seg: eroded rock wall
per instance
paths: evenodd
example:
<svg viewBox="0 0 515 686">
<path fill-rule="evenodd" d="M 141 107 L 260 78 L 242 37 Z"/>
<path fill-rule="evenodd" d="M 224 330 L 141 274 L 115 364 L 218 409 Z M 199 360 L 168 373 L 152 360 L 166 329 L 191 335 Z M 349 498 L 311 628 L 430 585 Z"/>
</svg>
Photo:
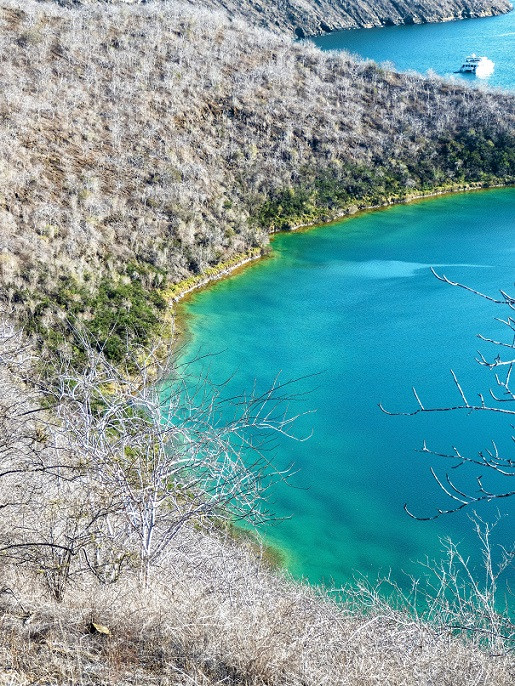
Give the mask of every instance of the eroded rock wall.
<svg viewBox="0 0 515 686">
<path fill-rule="evenodd" d="M 342 29 L 379 27 L 387 25 L 416 24 L 495 15 L 508 12 L 513 7 L 508 0 L 277 0 L 273 1 L 265 0 L 183 0 L 193 6 L 225 11 L 230 17 L 244 19 L 253 24 L 278 32 L 293 33 L 300 37 L 319 34 Z M 64 6 L 101 3 L 110 4 L 147 4 L 151 2 L 166 2 L 172 4 L 177 4 L 176 0 L 41 0 L 57 2 Z"/>
</svg>

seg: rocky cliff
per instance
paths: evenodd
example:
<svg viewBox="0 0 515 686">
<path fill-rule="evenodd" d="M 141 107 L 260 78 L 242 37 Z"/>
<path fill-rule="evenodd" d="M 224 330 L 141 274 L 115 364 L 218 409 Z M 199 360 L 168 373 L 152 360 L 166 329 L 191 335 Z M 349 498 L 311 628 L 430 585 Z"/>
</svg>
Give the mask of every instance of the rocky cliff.
<svg viewBox="0 0 515 686">
<path fill-rule="evenodd" d="M 318 34 L 341 29 L 368 28 L 388 25 L 415 24 L 494 15 L 507 12 L 512 8 L 508 0 L 327 0 L 287 0 L 275 3 L 264 0 L 200 0 L 200 4 L 212 8 L 224 8 L 230 16 L 243 16 L 249 21 L 271 29 L 286 32 L 293 32 L 300 37 Z M 199 0 L 187 0 L 194 5 L 199 4 Z"/>
<path fill-rule="evenodd" d="M 513 7 L 508 0 L 281 0 L 273 2 L 266 0 L 185 0 L 192 6 L 225 11 L 231 18 L 242 18 L 251 23 L 278 32 L 293 33 L 299 37 L 319 34 L 342 29 L 367 28 L 391 25 L 416 24 L 495 15 L 508 12 Z M 174 3 L 174 0 L 51 0 L 66 6 L 101 3 L 112 4 L 147 4 L 152 1 Z"/>
</svg>

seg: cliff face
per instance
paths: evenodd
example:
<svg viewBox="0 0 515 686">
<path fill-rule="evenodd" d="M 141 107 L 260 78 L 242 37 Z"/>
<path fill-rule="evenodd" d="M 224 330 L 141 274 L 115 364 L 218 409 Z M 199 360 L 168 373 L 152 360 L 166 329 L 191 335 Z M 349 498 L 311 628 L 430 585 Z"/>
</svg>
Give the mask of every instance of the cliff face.
<svg viewBox="0 0 515 686">
<path fill-rule="evenodd" d="M 292 32 L 301 37 L 342 29 L 378 27 L 388 25 L 416 24 L 495 15 L 507 12 L 512 8 L 508 0 L 305 0 L 287 0 L 275 3 L 264 0 L 199 0 L 187 0 L 193 5 L 201 4 L 207 7 L 225 9 L 230 16 L 239 16 L 269 29 L 285 32 Z"/>
<path fill-rule="evenodd" d="M 292 33 L 301 37 L 343 29 L 379 27 L 389 25 L 416 24 L 495 15 L 508 12 L 513 7 L 508 0 L 277 0 L 273 2 L 266 0 L 185 0 L 192 6 L 225 11 L 231 18 L 242 18 L 251 23 L 277 32 Z M 148 4 L 149 0 L 53 0 L 64 6 L 101 3 L 112 4 Z M 154 0 L 164 2 L 172 4 L 173 0 Z"/>
</svg>

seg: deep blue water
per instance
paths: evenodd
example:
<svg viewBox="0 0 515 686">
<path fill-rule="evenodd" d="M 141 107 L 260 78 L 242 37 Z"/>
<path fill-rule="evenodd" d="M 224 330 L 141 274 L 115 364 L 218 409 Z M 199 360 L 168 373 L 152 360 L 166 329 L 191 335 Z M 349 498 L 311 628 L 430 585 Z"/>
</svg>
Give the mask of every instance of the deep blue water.
<svg viewBox="0 0 515 686">
<path fill-rule="evenodd" d="M 432 70 L 440 75 L 466 80 L 471 83 L 482 83 L 506 89 L 515 89 L 515 11 L 506 15 L 477 19 L 425 25 L 390 27 L 374 29 L 342 31 L 315 38 L 314 42 L 323 50 L 343 50 L 379 62 L 391 62 L 400 71 L 412 70 L 422 73 Z M 454 75 L 466 56 L 472 53 L 486 56 L 496 64 L 493 74 L 486 79 L 478 79 L 471 75 Z"/>
<path fill-rule="evenodd" d="M 492 374 L 474 362 L 478 347 L 495 355 L 475 334 L 504 336 L 503 327 L 493 318 L 507 314 L 486 301 L 436 281 L 429 269 L 430 264 L 449 276 L 492 294 L 513 288 L 515 189 L 504 189 L 444 197 L 373 212 L 310 231 L 277 236 L 273 241 L 274 256 L 194 296 L 187 307 L 191 337 L 187 353 L 219 353 L 208 362 L 216 382 L 231 377 L 229 392 L 237 393 L 255 384 L 263 390 L 280 370 L 283 379 L 320 374 L 297 382 L 293 390 L 310 394 L 292 404 L 292 411 L 317 410 L 299 421 L 298 434 L 314 431 L 308 442 L 280 441 L 274 457 L 280 467 L 292 462 L 299 471 L 288 485 L 275 486 L 272 507 L 279 516 L 292 518 L 264 529 L 267 536 L 287 551 L 290 570 L 314 582 L 348 583 L 357 573 L 372 577 L 389 572 L 402 583 L 406 574 L 420 574 L 416 560 L 441 557 L 440 537 L 449 535 L 473 554 L 477 549 L 470 521 L 464 512 L 429 522 L 411 520 L 403 511 L 405 501 L 421 517 L 449 504 L 429 474 L 431 464 L 444 476 L 445 461 L 416 453 L 425 441 L 438 452 L 450 451 L 454 445 L 471 456 L 486 448 L 494 438 L 501 450 L 512 450 L 510 422 L 500 416 L 447 413 L 391 418 L 378 409 L 379 400 L 389 409 L 402 411 L 416 408 L 410 388 L 415 384 L 424 403 L 431 405 L 451 404 L 459 399 L 448 370 L 454 369 L 471 399 L 493 382 Z M 499 510 L 505 515 L 497 528 L 497 541 L 509 545 L 513 541 L 512 520 L 515 502 L 499 501 Z M 459 484 L 474 489 L 475 470 L 458 469 L 453 473 Z M 488 521 L 496 517 L 497 504 L 478 508 Z M 492 478 L 492 488 L 506 488 L 505 480 Z"/>
</svg>

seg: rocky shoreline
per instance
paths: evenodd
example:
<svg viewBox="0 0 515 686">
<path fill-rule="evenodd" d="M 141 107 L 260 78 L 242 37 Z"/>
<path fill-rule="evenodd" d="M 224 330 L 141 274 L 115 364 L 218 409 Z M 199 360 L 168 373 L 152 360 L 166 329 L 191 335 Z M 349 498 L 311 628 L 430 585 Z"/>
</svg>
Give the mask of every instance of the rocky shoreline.
<svg viewBox="0 0 515 686">
<path fill-rule="evenodd" d="M 276 33 L 293 34 L 301 38 L 347 29 L 369 28 L 387 26 L 444 22 L 463 19 L 493 16 L 509 12 L 513 7 L 509 0 L 412 0 L 286 0 L 280 2 L 270 2 L 266 0 L 183 0 L 191 6 L 223 11 L 232 19 L 241 19 Z M 38 0 L 42 2 L 55 2 L 62 6 L 95 5 L 170 3 L 172 0 Z"/>
</svg>

